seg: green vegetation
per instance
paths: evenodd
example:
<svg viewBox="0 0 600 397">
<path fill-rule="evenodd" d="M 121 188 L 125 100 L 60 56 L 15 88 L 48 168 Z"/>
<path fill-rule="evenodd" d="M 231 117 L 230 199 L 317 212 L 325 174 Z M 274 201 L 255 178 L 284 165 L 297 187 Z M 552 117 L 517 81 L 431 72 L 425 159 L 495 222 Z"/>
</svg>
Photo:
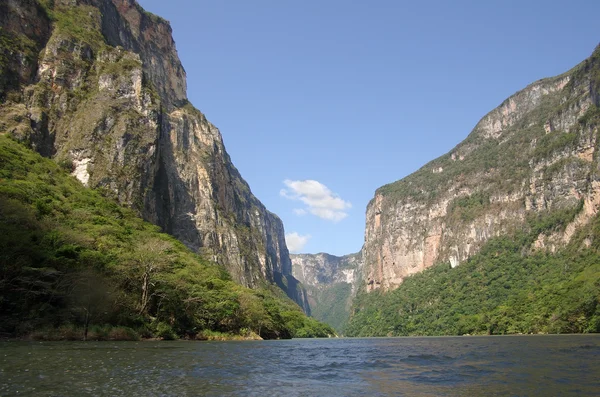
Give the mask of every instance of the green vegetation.
<svg viewBox="0 0 600 397">
<path fill-rule="evenodd" d="M 121 207 L 101 191 L 86 189 L 57 164 L 27 149 L 4 135 L 0 135 L 0 334 L 11 336 L 29 336 L 41 339 L 130 339 L 154 337 L 170 339 L 183 337 L 205 339 L 218 334 L 222 338 L 248 337 L 277 338 L 327 336 L 333 334 L 333 329 L 304 315 L 296 304 L 281 295 L 273 285 L 253 291 L 234 283 L 223 268 L 207 261 L 190 251 L 174 238 L 159 232 L 158 228 L 137 218 L 132 210 Z"/>
<path fill-rule="evenodd" d="M 13 34 L 0 27 L 0 67 L 5 67 L 8 62 L 10 56 L 19 53 L 23 53 L 27 59 L 31 61 L 35 54 L 37 46 L 35 42 L 24 35 L 16 36 Z"/>
<path fill-rule="evenodd" d="M 83 5 L 74 6 L 56 5 L 53 0 L 37 0 L 42 7 L 59 32 L 67 34 L 97 50 L 106 44 L 101 31 L 101 20 L 100 11 L 95 7 Z"/>
<path fill-rule="evenodd" d="M 335 284 L 317 287 L 306 286 L 307 291 L 317 304 L 311 305 L 311 313 L 313 317 L 328 324 L 336 330 L 340 334 L 344 333 L 344 329 L 345 325 L 348 320 L 350 311 L 350 303 L 352 286 L 347 283 L 333 283 Z"/>
<path fill-rule="evenodd" d="M 547 134 L 540 138 L 537 142 L 537 144 L 533 153 L 533 157 L 537 160 L 550 158 L 552 154 L 559 151 L 569 149 L 569 148 L 574 149 L 577 144 L 580 136 L 574 132 L 567 133 L 556 131 L 555 132 Z"/>
<path fill-rule="evenodd" d="M 123 52 L 119 58 L 112 62 L 106 62 L 100 65 L 100 74 L 112 75 L 113 77 L 117 77 L 125 75 L 133 70 L 142 68 L 142 63 L 140 59 L 136 57 L 132 54 L 128 52 Z"/>
<path fill-rule="evenodd" d="M 584 126 L 587 125 L 600 125 L 600 108 L 595 105 L 591 105 L 584 115 L 578 120 L 579 124 Z M 600 78 L 599 76 L 598 87 L 600 87 Z M 600 71 L 598 73 L 600 76 Z"/>
<path fill-rule="evenodd" d="M 0 103 L 4 101 L 4 97 L 8 97 L 7 93 L 12 89 L 18 87 L 21 71 L 35 64 L 34 61 L 38 49 L 36 43 L 24 35 L 16 35 L 0 27 Z"/>
<path fill-rule="evenodd" d="M 576 128 L 597 125 L 600 118 L 598 108 L 593 104 L 579 120 L 579 125 L 569 131 L 556 130 L 548 133 L 543 126 L 554 119 L 560 119 L 562 114 L 570 112 L 586 94 L 577 89 L 577 85 L 586 84 L 589 78 L 593 93 L 600 89 L 600 47 L 598 47 L 590 58 L 563 75 L 541 81 L 535 84 L 551 84 L 559 81 L 568 75 L 572 77 L 564 89 L 542 97 L 532 110 L 523 114 L 513 125 L 505 127 L 498 138 L 484 137 L 480 127 L 476 127 L 468 137 L 448 154 L 439 157 L 405 178 L 381 187 L 377 192 L 385 197 L 384 206 L 391 206 L 408 199 L 419 202 L 430 203 L 450 188 L 466 188 L 471 191 L 478 191 L 485 185 L 485 191 L 508 195 L 518 188 L 525 178 L 529 176 L 531 160 L 535 163 L 550 159 L 552 155 L 570 151 L 585 143 L 588 134 Z"/>
<path fill-rule="evenodd" d="M 483 213 L 486 206 L 489 206 L 490 202 L 489 195 L 482 192 L 477 192 L 472 195 L 465 197 L 459 197 L 449 204 L 448 213 L 456 217 L 461 221 L 468 222 L 472 221 L 478 217 Z"/>
<path fill-rule="evenodd" d="M 581 208 L 581 205 L 577 208 L 543 214 L 528 219 L 529 231 L 490 240 L 477 255 L 455 269 L 446 264 L 440 264 L 406 279 L 398 289 L 388 293 L 360 293 L 354 303 L 353 314 L 346 329 L 347 334 L 352 336 L 502 334 L 529 333 L 581 333 L 600 332 L 600 215 L 590 225 L 573 238 L 569 246 L 555 254 L 530 250 L 539 233 L 549 233 L 563 229 Z"/>
</svg>

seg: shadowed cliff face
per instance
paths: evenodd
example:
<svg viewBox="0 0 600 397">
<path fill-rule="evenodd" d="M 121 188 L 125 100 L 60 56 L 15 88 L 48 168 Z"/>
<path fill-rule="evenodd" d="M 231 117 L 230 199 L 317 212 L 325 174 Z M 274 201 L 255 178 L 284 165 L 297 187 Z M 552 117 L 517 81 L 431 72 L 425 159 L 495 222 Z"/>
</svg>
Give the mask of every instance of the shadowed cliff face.
<svg viewBox="0 0 600 397">
<path fill-rule="evenodd" d="M 564 232 L 542 232 L 532 249 L 555 250 L 568 242 L 576 229 L 585 224 L 597 213 L 600 205 L 600 182 L 598 176 L 598 116 L 600 77 L 600 49 L 596 49 L 593 56 L 562 76 L 538 81 L 512 96 L 482 119 L 467 138 L 449 153 L 431 162 L 410 176 L 378 189 L 367 209 L 364 254 L 365 263 L 364 278 L 368 292 L 380 288 L 385 290 L 395 288 L 409 275 L 419 272 L 438 262 L 449 262 L 453 268 L 473 255 L 489 238 L 531 228 L 531 220 L 537 216 L 575 212 Z"/>
<path fill-rule="evenodd" d="M 61 164 L 72 164 L 73 174 L 86 186 L 104 188 L 124 204 L 137 209 L 144 218 L 160 226 L 192 248 L 223 264 L 237 281 L 252 288 L 266 282 L 280 284 L 289 296 L 307 309 L 305 296 L 301 285 L 293 278 L 282 222 L 256 199 L 228 156 L 218 129 L 187 101 L 185 72 L 178 58 L 168 21 L 144 11 L 134 0 L 26 0 L 22 1 L 0 0 L 0 33 L 2 40 L 0 91 L 0 130 L 28 143 L 43 155 L 54 157 Z"/>
<path fill-rule="evenodd" d="M 15 1 L 10 2 L 6 1 L 0 3 L 0 41 L 1 45 L 0 60 L 0 102 L 4 102 L 6 93 L 11 90 L 15 90 L 22 84 L 26 84 L 34 78 L 37 70 L 37 64 L 36 55 L 44 46 L 50 36 L 50 28 L 48 19 L 42 8 L 38 6 L 35 0 L 21 0 L 22 5 L 15 8 Z M 29 23 L 34 20 L 38 23 Z"/>
</svg>

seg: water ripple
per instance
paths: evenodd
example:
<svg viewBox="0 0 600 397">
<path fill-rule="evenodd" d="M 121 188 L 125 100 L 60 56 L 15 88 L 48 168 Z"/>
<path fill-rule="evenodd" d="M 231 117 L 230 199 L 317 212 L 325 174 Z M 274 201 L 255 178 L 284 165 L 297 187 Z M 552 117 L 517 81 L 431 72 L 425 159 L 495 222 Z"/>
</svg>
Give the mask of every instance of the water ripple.
<svg viewBox="0 0 600 397">
<path fill-rule="evenodd" d="M 600 335 L 582 336 L 465 337 L 457 338 L 395 338 L 245 342 L 202 342 L 44 343 L 0 342 L 0 396 L 215 396 L 396 396 L 595 395 L 600 388 L 596 374 L 600 373 Z"/>
</svg>

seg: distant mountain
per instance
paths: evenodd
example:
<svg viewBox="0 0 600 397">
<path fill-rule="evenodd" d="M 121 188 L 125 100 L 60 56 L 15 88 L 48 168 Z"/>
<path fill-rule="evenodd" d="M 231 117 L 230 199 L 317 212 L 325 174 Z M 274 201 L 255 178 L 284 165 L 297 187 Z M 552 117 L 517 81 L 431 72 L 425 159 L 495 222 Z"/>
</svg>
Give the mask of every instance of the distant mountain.
<svg viewBox="0 0 600 397">
<path fill-rule="evenodd" d="M 323 253 L 317 254 L 291 254 L 293 274 L 307 289 L 308 299 L 312 314 L 315 318 L 330 325 L 340 333 L 343 333 L 345 325 L 349 317 L 352 300 L 356 295 L 358 286 L 362 280 L 361 275 L 363 263 L 360 253 L 347 255 L 339 257 Z"/>
</svg>

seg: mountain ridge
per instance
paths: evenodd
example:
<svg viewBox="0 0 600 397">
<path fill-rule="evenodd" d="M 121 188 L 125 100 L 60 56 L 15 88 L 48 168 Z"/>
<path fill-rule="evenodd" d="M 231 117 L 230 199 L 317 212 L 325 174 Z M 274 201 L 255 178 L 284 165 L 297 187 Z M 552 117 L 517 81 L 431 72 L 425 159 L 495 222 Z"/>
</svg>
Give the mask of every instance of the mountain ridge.
<svg viewBox="0 0 600 397">
<path fill-rule="evenodd" d="M 474 254 L 487 239 L 520 227 L 529 211 L 543 211 L 564 206 L 576 207 L 584 196 L 592 201 L 590 190 L 595 185 L 586 182 L 587 175 L 595 175 L 584 169 L 593 163 L 596 137 L 593 131 L 582 131 L 578 123 L 589 109 L 591 116 L 599 103 L 595 72 L 598 67 L 598 47 L 591 57 L 569 71 L 556 77 L 539 80 L 514 94 L 480 120 L 466 139 L 445 155 L 429 162 L 414 173 L 401 180 L 381 187 L 368 205 L 364 249 L 368 290 L 393 288 L 401 283 L 404 277 L 421 271 L 439 261 L 449 261 L 455 266 Z M 576 179 L 564 175 L 560 182 L 558 173 L 575 172 Z"/>
</svg>

